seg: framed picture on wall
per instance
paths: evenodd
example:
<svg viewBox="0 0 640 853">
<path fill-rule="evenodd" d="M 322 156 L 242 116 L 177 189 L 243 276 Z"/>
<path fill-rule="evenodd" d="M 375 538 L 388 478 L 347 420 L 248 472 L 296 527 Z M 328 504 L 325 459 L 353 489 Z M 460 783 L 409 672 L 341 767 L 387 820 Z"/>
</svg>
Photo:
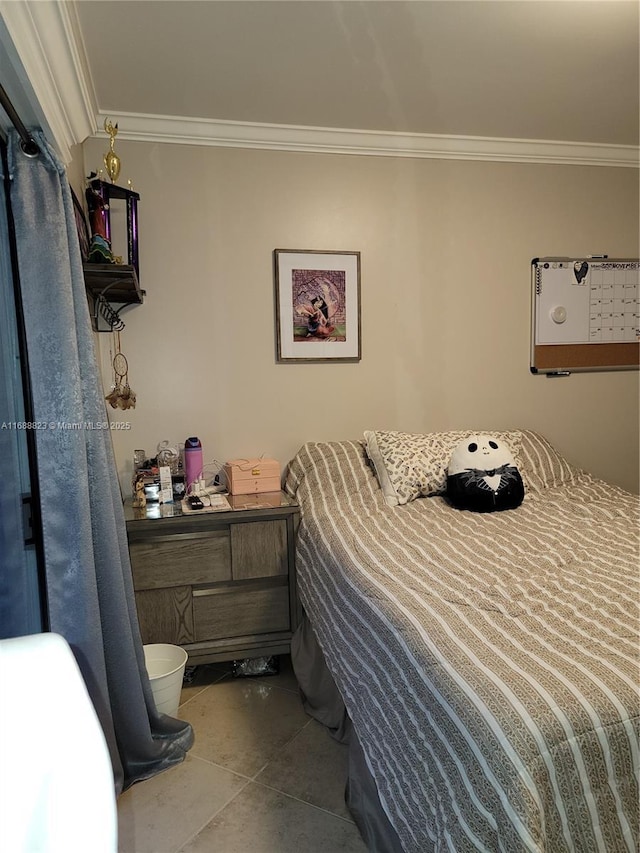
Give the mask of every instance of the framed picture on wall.
<svg viewBox="0 0 640 853">
<path fill-rule="evenodd" d="M 281 363 L 290 362 L 322 362 L 326 361 L 357 362 L 361 357 L 360 292 L 360 253 L 353 251 L 335 251 L 274 249 L 274 262 L 277 361 Z"/>
</svg>

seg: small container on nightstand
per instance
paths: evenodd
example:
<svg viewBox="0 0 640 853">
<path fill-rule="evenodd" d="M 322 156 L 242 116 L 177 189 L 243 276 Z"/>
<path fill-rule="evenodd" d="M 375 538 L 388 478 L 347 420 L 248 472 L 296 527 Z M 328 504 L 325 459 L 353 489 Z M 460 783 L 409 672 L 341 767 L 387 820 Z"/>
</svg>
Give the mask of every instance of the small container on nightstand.
<svg viewBox="0 0 640 853">
<path fill-rule="evenodd" d="M 227 480 L 228 491 L 232 494 L 251 494 L 267 492 L 276 492 L 280 490 L 280 465 L 275 459 L 254 458 L 252 459 L 236 459 L 226 463 L 224 467 Z"/>
</svg>

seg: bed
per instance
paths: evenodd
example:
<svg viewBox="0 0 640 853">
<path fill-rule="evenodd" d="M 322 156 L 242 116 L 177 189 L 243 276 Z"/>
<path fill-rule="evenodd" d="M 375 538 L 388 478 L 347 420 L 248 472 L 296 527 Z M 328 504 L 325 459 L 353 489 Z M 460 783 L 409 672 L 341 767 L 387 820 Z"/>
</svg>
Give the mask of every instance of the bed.
<svg viewBox="0 0 640 853">
<path fill-rule="evenodd" d="M 417 434 L 370 432 L 361 440 L 305 444 L 289 465 L 285 487 L 302 508 L 296 559 L 303 622 L 292 646 L 292 660 L 308 710 L 350 744 L 348 803 L 370 851 L 445 851 L 629 853 L 638 849 L 639 594 L 639 498 L 571 466 L 542 435 L 526 430 L 499 434 L 509 444 L 526 488 L 524 502 L 516 509 L 488 514 L 456 510 L 442 497 L 449 454 L 465 432 Z"/>
</svg>

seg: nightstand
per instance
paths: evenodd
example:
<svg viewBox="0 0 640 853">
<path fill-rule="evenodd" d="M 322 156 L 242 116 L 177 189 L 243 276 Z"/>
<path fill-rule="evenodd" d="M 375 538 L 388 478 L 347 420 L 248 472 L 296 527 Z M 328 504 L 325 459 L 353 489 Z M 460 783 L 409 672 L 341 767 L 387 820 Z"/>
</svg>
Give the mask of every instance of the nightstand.
<svg viewBox="0 0 640 853">
<path fill-rule="evenodd" d="M 143 644 L 169 643 L 181 646 L 189 653 L 189 665 L 289 653 L 291 635 L 298 622 L 294 550 L 300 508 L 283 492 L 242 496 L 227 496 L 231 509 L 213 512 L 183 512 L 180 504 L 149 504 L 143 509 L 133 508 L 129 501 L 125 505 L 125 515 L 137 609 Z"/>
</svg>

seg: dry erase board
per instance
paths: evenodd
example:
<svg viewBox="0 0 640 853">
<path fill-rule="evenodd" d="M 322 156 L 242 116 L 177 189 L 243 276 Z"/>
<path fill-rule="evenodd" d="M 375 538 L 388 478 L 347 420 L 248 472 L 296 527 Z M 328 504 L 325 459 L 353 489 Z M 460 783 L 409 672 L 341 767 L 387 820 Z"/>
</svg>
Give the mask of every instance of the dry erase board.
<svg viewBox="0 0 640 853">
<path fill-rule="evenodd" d="M 548 257 L 532 259 L 532 326 L 531 369 L 533 373 L 568 373 L 577 371 L 638 369 L 640 365 L 640 263 L 638 259 L 629 259 Z"/>
</svg>

